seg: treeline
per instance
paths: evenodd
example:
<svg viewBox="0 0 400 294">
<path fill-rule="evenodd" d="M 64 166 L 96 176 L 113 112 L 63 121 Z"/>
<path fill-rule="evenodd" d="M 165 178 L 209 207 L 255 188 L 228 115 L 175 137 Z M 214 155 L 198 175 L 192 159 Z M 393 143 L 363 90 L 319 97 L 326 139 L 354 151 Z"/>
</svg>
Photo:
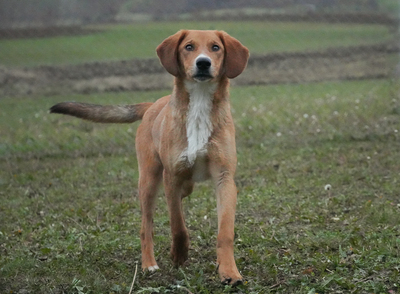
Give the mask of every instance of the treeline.
<svg viewBox="0 0 400 294">
<path fill-rule="evenodd" d="M 0 0 L 0 28 L 23 27 L 48 27 L 58 25 L 75 25 L 106 22 L 114 21 L 119 13 L 145 13 L 153 16 L 154 19 L 177 15 L 184 13 L 195 13 L 205 11 L 220 9 L 256 8 L 277 9 L 305 8 L 317 12 L 339 12 L 343 11 L 368 12 L 382 12 L 382 1 L 374 0 L 201 0 L 168 0 L 56 0 Z"/>
</svg>

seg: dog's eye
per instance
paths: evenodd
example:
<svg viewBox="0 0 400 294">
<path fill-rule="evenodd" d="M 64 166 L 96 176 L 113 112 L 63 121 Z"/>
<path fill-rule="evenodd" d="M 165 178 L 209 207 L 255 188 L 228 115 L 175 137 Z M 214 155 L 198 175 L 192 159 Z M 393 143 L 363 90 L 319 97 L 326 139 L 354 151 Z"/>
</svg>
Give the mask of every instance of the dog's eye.
<svg viewBox="0 0 400 294">
<path fill-rule="evenodd" d="M 219 51 L 220 47 L 217 45 L 213 45 L 212 47 L 212 51 Z"/>
<path fill-rule="evenodd" d="M 185 46 L 185 49 L 188 51 L 193 51 L 194 50 L 194 46 L 190 44 L 189 44 Z"/>
</svg>

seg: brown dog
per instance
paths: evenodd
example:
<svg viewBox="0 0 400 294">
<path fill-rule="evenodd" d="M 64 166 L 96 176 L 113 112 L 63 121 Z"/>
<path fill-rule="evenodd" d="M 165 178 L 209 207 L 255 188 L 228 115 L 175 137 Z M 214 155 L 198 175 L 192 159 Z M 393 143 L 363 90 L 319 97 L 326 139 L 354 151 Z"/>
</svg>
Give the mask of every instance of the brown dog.
<svg viewBox="0 0 400 294">
<path fill-rule="evenodd" d="M 139 195 L 142 213 L 141 241 L 142 255 L 142 268 L 152 271 L 158 269 L 153 250 L 153 215 L 158 185 L 163 181 L 169 210 L 172 236 L 171 256 L 175 265 L 181 265 L 188 259 L 189 238 L 182 210 L 182 199 L 191 193 L 195 182 L 202 181 L 211 178 L 216 184 L 218 222 L 217 255 L 218 270 L 222 283 L 235 285 L 242 282 L 242 278 L 236 266 L 233 253 L 235 212 L 237 192 L 234 180 L 236 165 L 235 129 L 231 115 L 228 87 L 230 79 L 240 75 L 247 65 L 249 51 L 240 42 L 222 31 L 195 31 L 182 30 L 166 39 L 157 47 L 157 53 L 162 64 L 169 73 L 175 76 L 175 85 L 171 95 L 161 98 L 154 103 L 145 103 L 123 106 L 103 106 L 70 102 L 59 103 L 49 110 L 53 113 L 67 114 L 97 122 L 107 122 L 124 123 L 144 119 L 137 130 L 136 145 L 139 167 Z"/>
</svg>

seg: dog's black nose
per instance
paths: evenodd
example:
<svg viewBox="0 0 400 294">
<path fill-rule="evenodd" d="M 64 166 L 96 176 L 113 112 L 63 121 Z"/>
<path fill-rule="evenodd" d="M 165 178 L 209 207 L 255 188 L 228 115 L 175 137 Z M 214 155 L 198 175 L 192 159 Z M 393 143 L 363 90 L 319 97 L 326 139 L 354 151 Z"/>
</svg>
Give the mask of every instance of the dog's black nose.
<svg viewBox="0 0 400 294">
<path fill-rule="evenodd" d="M 196 61 L 196 65 L 199 70 L 206 70 L 210 68 L 211 66 L 211 62 L 209 58 L 201 57 L 203 58 L 198 58 Z"/>
</svg>

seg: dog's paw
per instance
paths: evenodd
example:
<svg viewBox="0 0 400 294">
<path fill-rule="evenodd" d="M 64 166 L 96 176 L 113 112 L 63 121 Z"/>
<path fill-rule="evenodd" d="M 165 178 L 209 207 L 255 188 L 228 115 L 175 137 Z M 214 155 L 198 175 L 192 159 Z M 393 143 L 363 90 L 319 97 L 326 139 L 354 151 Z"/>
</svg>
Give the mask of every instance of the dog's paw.
<svg viewBox="0 0 400 294">
<path fill-rule="evenodd" d="M 177 267 L 182 266 L 188 258 L 188 251 L 186 248 L 182 250 L 182 248 L 179 250 L 177 250 L 173 248 L 171 251 L 171 257 L 173 264 Z"/>
<path fill-rule="evenodd" d="M 172 261 L 176 267 L 181 266 L 183 265 L 188 258 L 189 244 L 189 238 L 187 232 L 184 232 L 180 234 L 177 234 L 174 236 L 171 248 L 171 257 Z"/>
<path fill-rule="evenodd" d="M 224 285 L 228 285 L 235 286 L 242 285 L 243 283 L 243 279 L 240 275 L 240 279 L 234 279 L 230 277 L 224 277 L 221 279 L 221 283 Z"/>
<path fill-rule="evenodd" d="M 157 270 L 159 270 L 159 269 L 158 265 L 153 265 L 155 266 L 151 266 L 147 267 L 147 269 L 149 272 L 153 272 Z"/>
<path fill-rule="evenodd" d="M 219 275 L 221 280 L 222 285 L 228 285 L 237 286 L 243 284 L 244 280 L 243 278 L 238 271 L 236 267 L 232 268 L 227 268 L 219 265 L 218 268 Z"/>
<path fill-rule="evenodd" d="M 149 272 L 151 273 L 156 271 L 159 270 L 159 267 L 156 262 L 151 262 L 153 263 L 148 262 L 150 263 L 142 263 L 142 270 L 145 272 Z"/>
</svg>

